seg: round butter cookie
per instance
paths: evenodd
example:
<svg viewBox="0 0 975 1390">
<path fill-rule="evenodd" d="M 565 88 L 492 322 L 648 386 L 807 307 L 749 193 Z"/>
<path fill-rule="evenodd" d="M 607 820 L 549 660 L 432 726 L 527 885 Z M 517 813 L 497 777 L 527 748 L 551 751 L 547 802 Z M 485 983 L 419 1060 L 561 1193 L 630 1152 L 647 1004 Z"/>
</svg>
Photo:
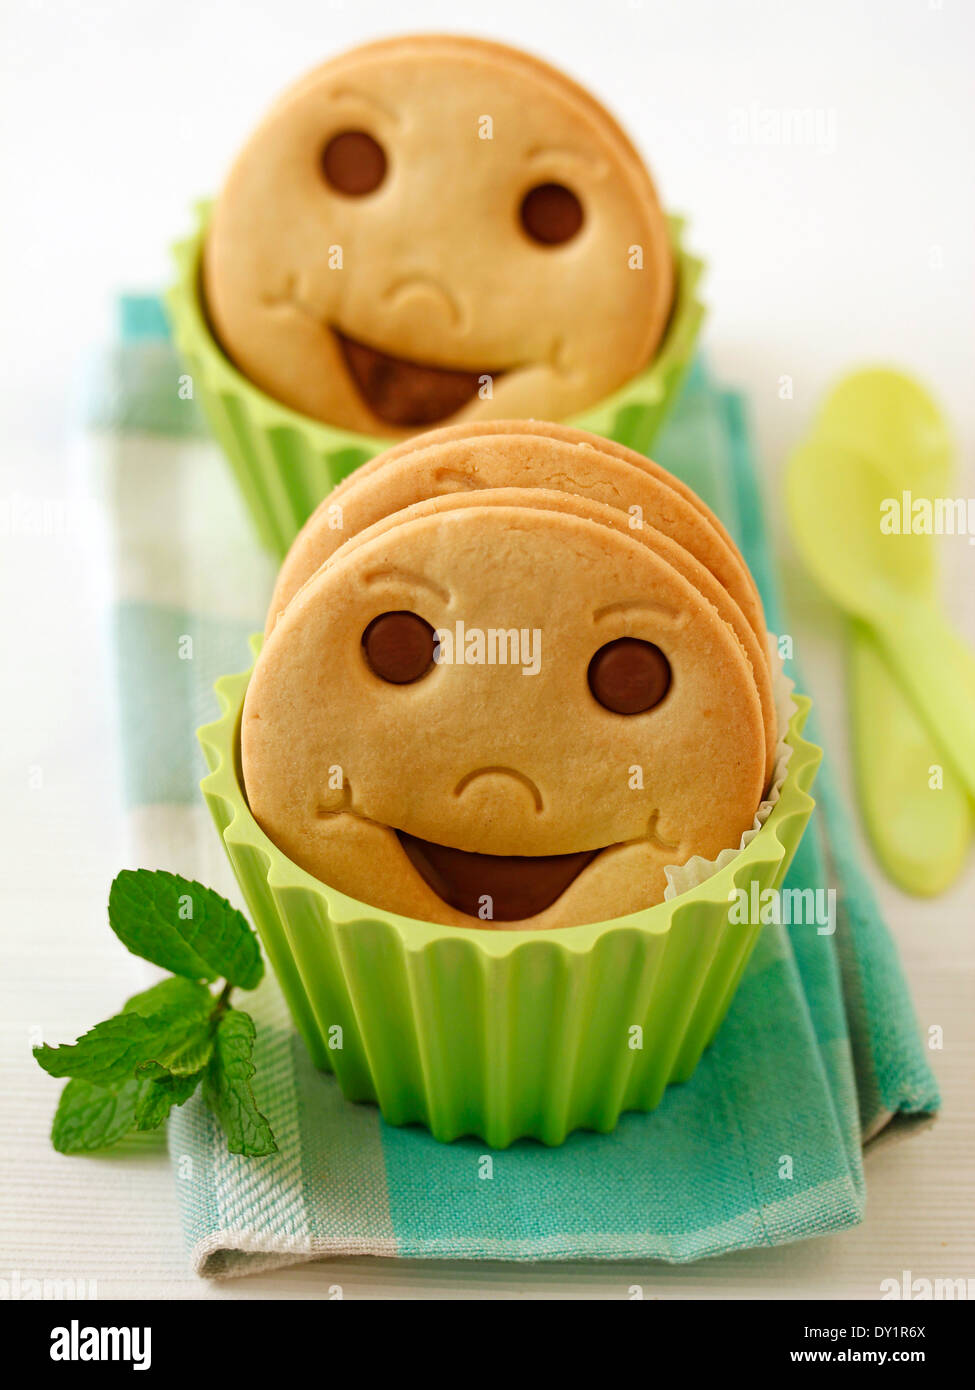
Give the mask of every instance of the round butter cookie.
<svg viewBox="0 0 975 1390">
<path fill-rule="evenodd" d="M 663 899 L 665 866 L 736 845 L 754 818 L 764 787 L 765 750 L 762 711 L 751 664 L 733 630 L 701 592 L 649 545 L 590 517 L 522 505 L 485 505 L 481 503 L 406 519 L 336 555 L 295 595 L 264 645 L 248 689 L 241 726 L 242 769 L 249 805 L 268 836 L 296 863 L 339 890 L 379 908 L 447 924 L 507 928 L 560 927 L 627 914 Z"/>
<path fill-rule="evenodd" d="M 649 363 L 665 330 L 675 291 L 668 227 L 650 176 L 630 142 L 603 107 L 563 74 L 526 54 L 493 43 L 453 36 L 416 36 L 369 44 L 315 69 L 278 100 L 238 156 L 214 208 L 203 257 L 203 293 L 212 328 L 229 357 L 262 391 L 305 415 L 367 434 L 405 437 L 440 421 L 525 415 L 570 416 L 607 396 Z"/>
</svg>

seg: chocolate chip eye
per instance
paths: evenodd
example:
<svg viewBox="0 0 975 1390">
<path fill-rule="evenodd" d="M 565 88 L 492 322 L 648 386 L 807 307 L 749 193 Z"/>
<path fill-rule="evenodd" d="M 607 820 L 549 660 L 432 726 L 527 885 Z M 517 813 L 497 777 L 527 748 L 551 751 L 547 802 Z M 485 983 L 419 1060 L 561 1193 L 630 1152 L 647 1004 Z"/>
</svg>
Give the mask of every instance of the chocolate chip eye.
<svg viewBox="0 0 975 1390">
<path fill-rule="evenodd" d="M 565 186 L 553 182 L 536 186 L 525 195 L 520 208 L 520 217 L 523 228 L 532 239 L 543 245 L 549 246 L 561 244 L 571 239 L 579 230 L 583 221 L 583 208 L 577 196 Z"/>
<path fill-rule="evenodd" d="M 362 644 L 367 662 L 374 673 L 387 683 L 406 684 L 420 679 L 432 666 L 435 638 L 433 628 L 421 618 L 407 610 L 381 614 L 369 623 L 362 635 Z"/>
<path fill-rule="evenodd" d="M 588 681 L 591 692 L 600 704 L 612 712 L 629 715 L 650 710 L 662 700 L 670 685 L 671 673 L 669 662 L 659 648 L 644 640 L 625 637 L 605 645 L 596 652 L 588 666 Z"/>
<path fill-rule="evenodd" d="M 381 145 L 365 131 L 351 130 L 339 133 L 330 140 L 322 153 L 321 164 L 326 179 L 336 191 L 356 198 L 372 192 L 384 181 L 387 167 L 386 155 Z"/>
</svg>

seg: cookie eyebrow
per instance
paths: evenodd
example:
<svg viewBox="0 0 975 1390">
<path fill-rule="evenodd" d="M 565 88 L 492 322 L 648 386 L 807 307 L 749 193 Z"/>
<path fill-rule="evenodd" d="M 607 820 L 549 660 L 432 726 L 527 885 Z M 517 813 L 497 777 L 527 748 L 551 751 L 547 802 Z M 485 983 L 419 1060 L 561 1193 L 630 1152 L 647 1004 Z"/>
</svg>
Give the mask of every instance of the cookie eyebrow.
<svg viewBox="0 0 975 1390">
<path fill-rule="evenodd" d="M 450 594 L 440 586 L 417 572 L 396 566 L 385 566 L 370 571 L 363 576 L 363 581 L 367 584 L 386 581 L 392 581 L 425 588 L 444 603 L 449 602 Z"/>
<path fill-rule="evenodd" d="M 683 615 L 664 604 L 645 598 L 634 598 L 613 603 L 597 609 L 593 613 L 593 620 L 597 622 L 607 617 L 634 611 L 642 611 L 675 621 Z"/>
<path fill-rule="evenodd" d="M 352 86 L 333 89 L 331 95 L 334 100 L 349 100 L 372 107 L 392 122 L 399 123 L 401 118 L 398 113 L 368 93 Z"/>
<path fill-rule="evenodd" d="M 531 162 L 548 159 L 563 159 L 587 164 L 598 172 L 605 170 L 605 161 L 600 157 L 583 149 L 576 149 L 566 146 L 534 146 L 525 151 L 525 159 Z"/>
</svg>

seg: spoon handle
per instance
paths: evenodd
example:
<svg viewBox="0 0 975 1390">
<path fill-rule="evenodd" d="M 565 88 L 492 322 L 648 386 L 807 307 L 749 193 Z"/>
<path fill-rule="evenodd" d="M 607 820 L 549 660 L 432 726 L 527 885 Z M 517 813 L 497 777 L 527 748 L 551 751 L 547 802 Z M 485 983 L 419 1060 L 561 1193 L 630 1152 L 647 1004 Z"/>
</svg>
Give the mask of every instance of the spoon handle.
<svg viewBox="0 0 975 1390">
<path fill-rule="evenodd" d="M 904 602 L 877 633 L 880 644 L 896 675 L 916 707 L 934 741 L 940 746 L 962 779 L 971 796 L 975 798 L 975 657 L 934 603 Z"/>
<path fill-rule="evenodd" d="M 907 892 L 930 897 L 945 890 L 960 872 L 975 834 L 975 809 L 961 780 L 895 678 L 872 630 L 861 622 L 851 622 L 849 633 L 849 675 L 854 763 L 859 801 L 866 829 L 879 861 L 890 879 Z"/>
</svg>

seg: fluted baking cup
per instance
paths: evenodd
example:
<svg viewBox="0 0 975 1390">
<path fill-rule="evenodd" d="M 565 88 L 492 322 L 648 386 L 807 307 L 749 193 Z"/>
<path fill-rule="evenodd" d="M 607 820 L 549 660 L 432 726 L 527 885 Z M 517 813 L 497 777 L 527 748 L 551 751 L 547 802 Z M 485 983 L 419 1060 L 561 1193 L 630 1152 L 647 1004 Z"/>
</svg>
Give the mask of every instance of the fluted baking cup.
<svg viewBox="0 0 975 1390">
<path fill-rule="evenodd" d="M 242 891 L 299 1029 L 317 1066 L 333 1071 L 348 1100 L 376 1101 L 389 1124 L 422 1123 L 441 1141 L 474 1134 L 499 1149 L 524 1136 L 557 1146 L 575 1128 L 610 1131 L 625 1110 L 653 1110 L 670 1082 L 688 1080 L 723 1019 L 762 926 L 731 921 L 730 905 L 741 889 L 752 896 L 780 886 L 815 803 L 808 793 L 822 752 L 800 736 L 810 701 L 798 696 L 786 739 L 792 751 L 784 781 L 767 820 L 733 860 L 696 887 L 654 907 L 618 919 L 571 928 L 517 932 L 441 926 L 380 911 L 328 887 L 290 861 L 264 834 L 249 811 L 240 774 L 238 728 L 250 671 L 223 678 L 216 687 L 223 714 L 198 732 L 210 771 L 201 786 Z"/>
<path fill-rule="evenodd" d="M 326 494 L 355 468 L 395 442 L 333 427 L 291 410 L 257 388 L 228 360 L 211 331 L 202 298 L 200 264 L 211 204 L 200 203 L 196 233 L 173 248 L 178 277 L 165 298 L 175 343 L 193 381 L 194 395 L 229 462 L 264 546 L 282 558 L 303 523 Z M 705 308 L 696 294 L 704 265 L 684 247 L 684 219 L 674 216 L 668 219 L 677 270 L 674 308 L 664 339 L 652 363 L 604 401 L 569 420 L 569 424 L 609 437 L 644 454 L 677 396 L 690 363 Z"/>
</svg>

